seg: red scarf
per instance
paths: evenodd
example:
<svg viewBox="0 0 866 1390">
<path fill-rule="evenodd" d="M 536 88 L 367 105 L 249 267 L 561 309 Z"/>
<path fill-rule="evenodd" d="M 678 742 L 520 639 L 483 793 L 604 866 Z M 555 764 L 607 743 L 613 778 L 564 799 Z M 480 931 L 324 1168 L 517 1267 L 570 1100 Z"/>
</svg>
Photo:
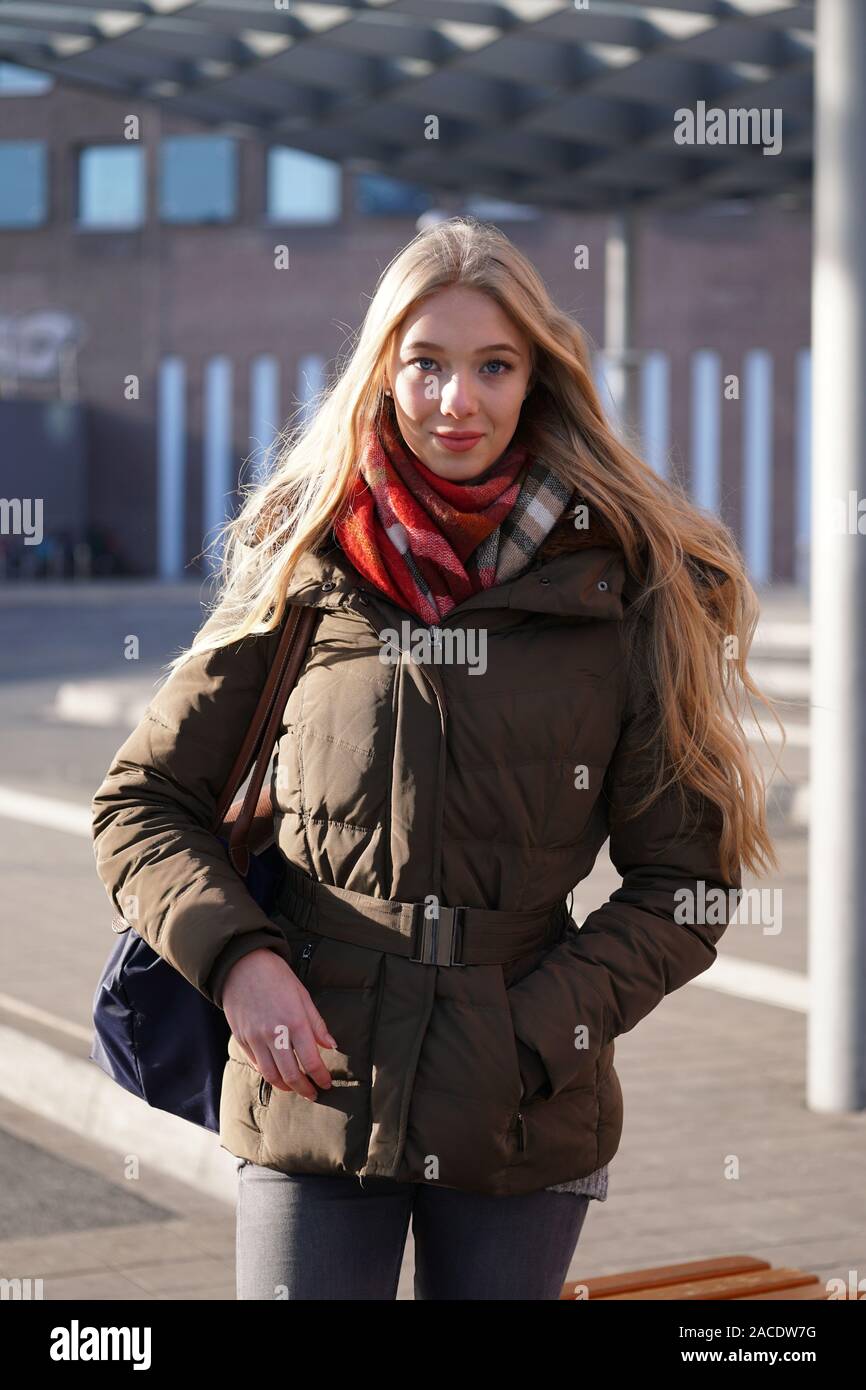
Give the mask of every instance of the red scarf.
<svg viewBox="0 0 866 1390">
<path fill-rule="evenodd" d="M 409 449 L 393 422 L 385 416 L 378 432 L 371 427 L 366 436 L 359 472 L 334 528 L 338 541 L 359 572 L 396 603 L 418 615 L 425 623 L 434 624 L 464 598 L 496 583 L 496 566 L 489 561 L 490 548 L 482 545 L 509 515 L 519 494 L 530 458 L 524 446 L 513 443 L 477 480 L 458 484 L 439 477 Z"/>
</svg>

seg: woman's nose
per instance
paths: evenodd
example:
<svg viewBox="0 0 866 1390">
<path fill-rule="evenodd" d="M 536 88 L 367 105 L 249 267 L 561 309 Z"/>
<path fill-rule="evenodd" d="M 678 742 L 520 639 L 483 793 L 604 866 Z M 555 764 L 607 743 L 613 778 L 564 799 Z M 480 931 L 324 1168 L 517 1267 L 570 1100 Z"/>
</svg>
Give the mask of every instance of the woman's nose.
<svg viewBox="0 0 866 1390">
<path fill-rule="evenodd" d="M 462 416 L 476 414 L 477 404 L 469 380 L 465 375 L 455 373 L 442 387 L 440 401 L 443 410 L 447 410 L 454 414 Z"/>
</svg>

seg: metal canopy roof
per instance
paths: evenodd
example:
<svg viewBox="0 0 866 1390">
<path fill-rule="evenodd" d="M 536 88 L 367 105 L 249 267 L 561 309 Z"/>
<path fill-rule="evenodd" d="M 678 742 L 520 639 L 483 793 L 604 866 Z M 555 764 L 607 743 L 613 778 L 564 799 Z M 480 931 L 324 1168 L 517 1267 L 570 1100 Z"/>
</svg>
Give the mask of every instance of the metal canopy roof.
<svg viewBox="0 0 866 1390">
<path fill-rule="evenodd" d="M 337 161 L 351 169 L 384 172 L 441 191 L 581 210 L 645 204 L 680 206 L 710 201 L 783 195 L 795 201 L 808 198 L 811 189 L 814 28 L 814 0 L 631 0 L 592 0 L 582 9 L 582 0 L 349 0 L 341 5 L 313 0 L 103 0 L 102 4 L 0 0 L 0 58 L 128 99 L 157 102 L 171 112 L 233 133 L 256 135 Z M 783 110 L 783 150 L 767 156 L 757 144 L 679 145 L 674 138 L 674 112 L 703 102 L 710 108 Z M 425 121 L 438 117 L 438 139 L 425 138 Z"/>
</svg>

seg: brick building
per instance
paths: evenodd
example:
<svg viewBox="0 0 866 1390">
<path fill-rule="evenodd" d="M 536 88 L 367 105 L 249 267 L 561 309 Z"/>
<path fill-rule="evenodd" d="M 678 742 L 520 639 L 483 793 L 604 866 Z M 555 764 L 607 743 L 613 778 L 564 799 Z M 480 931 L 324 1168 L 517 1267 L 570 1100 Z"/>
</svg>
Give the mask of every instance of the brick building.
<svg viewBox="0 0 866 1390">
<path fill-rule="evenodd" d="M 384 266 L 416 231 L 418 214 L 432 206 L 495 220 L 535 262 L 558 302 L 582 323 L 597 346 L 603 341 L 605 217 L 444 199 L 365 170 L 337 166 L 268 142 L 179 120 L 150 104 L 131 114 L 128 102 L 57 84 L 3 65 L 0 74 L 0 416 L 7 426 L 0 456 L 0 489 L 4 496 L 31 496 L 37 474 L 45 499 L 45 530 L 91 541 L 127 574 L 196 574 L 204 539 L 222 506 L 222 480 L 232 479 L 347 346 Z M 638 241 L 636 345 L 648 352 L 643 416 L 656 452 L 705 504 L 717 507 L 751 551 L 757 580 L 803 578 L 807 540 L 808 392 L 811 227 L 803 209 L 727 203 L 696 213 L 644 212 Z M 22 372 L 41 328 L 66 324 L 77 334 L 55 371 Z M 740 377 L 739 399 L 727 399 L 721 384 L 730 374 Z M 575 269 L 576 245 L 589 247 L 588 268 Z M 288 269 L 276 264 L 280 246 L 288 249 Z"/>
</svg>

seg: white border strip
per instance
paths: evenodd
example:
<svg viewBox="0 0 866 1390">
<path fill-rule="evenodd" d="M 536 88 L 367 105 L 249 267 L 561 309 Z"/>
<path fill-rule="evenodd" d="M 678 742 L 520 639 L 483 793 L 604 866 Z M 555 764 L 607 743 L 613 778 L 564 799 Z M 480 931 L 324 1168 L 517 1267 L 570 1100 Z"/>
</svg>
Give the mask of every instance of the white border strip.
<svg viewBox="0 0 866 1390">
<path fill-rule="evenodd" d="M 92 831 L 92 814 L 90 809 L 70 802 L 0 786 L 0 816 L 51 829 L 55 829 L 90 838 Z"/>
<path fill-rule="evenodd" d="M 691 984 L 741 998 L 808 1014 L 810 993 L 808 975 L 731 956 L 720 956 L 708 970 L 692 980 Z"/>
<path fill-rule="evenodd" d="M 7 1013 L 47 1026 L 53 1030 L 87 1043 L 92 1043 L 93 1037 L 92 1030 L 69 1021 L 48 1011 L 22 1001 L 4 993 L 0 993 L 0 1009 Z"/>
<path fill-rule="evenodd" d="M 91 1060 L 83 1060 L 26 1033 L 0 1024 L 0 1097 L 125 1156 L 133 1154 L 156 1169 L 218 1199 L 232 1203 L 236 1197 L 238 1160 L 220 1145 L 218 1135 L 168 1113 L 153 1108 L 115 1083 Z"/>
</svg>

